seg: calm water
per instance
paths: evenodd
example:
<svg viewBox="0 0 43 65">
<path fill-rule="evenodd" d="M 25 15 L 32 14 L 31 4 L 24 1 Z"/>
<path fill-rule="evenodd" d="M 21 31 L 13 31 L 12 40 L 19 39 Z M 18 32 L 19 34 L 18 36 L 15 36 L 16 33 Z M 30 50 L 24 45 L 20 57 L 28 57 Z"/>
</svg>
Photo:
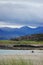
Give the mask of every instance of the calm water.
<svg viewBox="0 0 43 65">
<path fill-rule="evenodd" d="M 43 50 L 0 50 L 0 54 L 4 55 L 5 53 L 5 55 L 9 54 L 7 55 L 12 54 L 19 54 L 17 55 L 22 54 L 32 54 L 32 51 L 34 51 L 33 55 L 34 54 L 39 54 L 43 53 Z"/>
</svg>

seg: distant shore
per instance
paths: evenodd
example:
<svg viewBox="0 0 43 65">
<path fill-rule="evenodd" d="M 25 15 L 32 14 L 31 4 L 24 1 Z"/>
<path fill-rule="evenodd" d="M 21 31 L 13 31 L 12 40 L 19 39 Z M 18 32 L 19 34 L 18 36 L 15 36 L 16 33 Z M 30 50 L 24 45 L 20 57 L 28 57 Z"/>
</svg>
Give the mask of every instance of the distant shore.
<svg viewBox="0 0 43 65">
<path fill-rule="evenodd" d="M 0 40 L 0 49 L 5 49 L 18 50 L 43 50 L 43 41 L 27 41 L 25 40 L 21 41 L 17 41 L 5 40 Z"/>
<path fill-rule="evenodd" d="M 38 45 L 34 44 L 30 44 L 29 46 L 29 44 L 25 45 L 27 44 L 22 44 L 16 45 L 18 44 L 14 44 L 10 45 L 12 44 L 4 45 L 5 44 L 2 45 L 1 43 L 0 48 L 1 49 L 6 49 L 17 50 L 43 50 L 43 45 L 39 45 L 38 43 Z"/>
</svg>

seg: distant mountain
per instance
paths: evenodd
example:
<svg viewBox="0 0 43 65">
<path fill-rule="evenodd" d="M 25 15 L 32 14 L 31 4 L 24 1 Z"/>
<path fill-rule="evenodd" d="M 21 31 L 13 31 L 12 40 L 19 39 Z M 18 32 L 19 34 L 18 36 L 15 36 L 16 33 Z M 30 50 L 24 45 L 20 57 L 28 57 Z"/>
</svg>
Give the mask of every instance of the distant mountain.
<svg viewBox="0 0 43 65">
<path fill-rule="evenodd" d="M 4 40 L 13 38 L 21 36 L 29 35 L 34 34 L 42 34 L 43 32 L 43 27 L 32 28 L 25 26 L 24 27 L 18 28 L 10 28 L 6 27 L 0 28 L 0 40 Z"/>
</svg>

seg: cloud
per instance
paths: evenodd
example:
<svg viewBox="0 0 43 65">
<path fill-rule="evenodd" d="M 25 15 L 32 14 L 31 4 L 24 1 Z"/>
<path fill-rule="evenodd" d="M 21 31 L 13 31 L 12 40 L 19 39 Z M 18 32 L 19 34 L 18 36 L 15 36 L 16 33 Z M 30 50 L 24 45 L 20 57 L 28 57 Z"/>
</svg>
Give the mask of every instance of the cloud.
<svg viewBox="0 0 43 65">
<path fill-rule="evenodd" d="M 0 0 L 0 22 L 3 22 L 7 24 L 8 25 L 17 25 L 15 26 L 20 25 L 34 26 L 43 26 L 43 0 Z M 3 25 L 4 25 L 4 24 L 3 23 Z"/>
</svg>

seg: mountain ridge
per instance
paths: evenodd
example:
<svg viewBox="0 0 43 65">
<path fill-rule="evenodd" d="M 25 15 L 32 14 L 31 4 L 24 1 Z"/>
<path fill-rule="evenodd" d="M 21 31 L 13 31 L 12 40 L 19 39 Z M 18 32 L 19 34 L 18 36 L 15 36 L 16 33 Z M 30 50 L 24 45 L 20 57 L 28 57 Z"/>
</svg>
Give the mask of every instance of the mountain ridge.
<svg viewBox="0 0 43 65">
<path fill-rule="evenodd" d="M 14 28 L 4 27 L 0 28 L 0 39 L 6 40 L 4 39 L 10 39 L 15 37 L 28 35 L 35 34 L 42 34 L 43 32 L 43 27 L 31 28 L 27 26 L 25 26 L 18 28 Z"/>
</svg>

